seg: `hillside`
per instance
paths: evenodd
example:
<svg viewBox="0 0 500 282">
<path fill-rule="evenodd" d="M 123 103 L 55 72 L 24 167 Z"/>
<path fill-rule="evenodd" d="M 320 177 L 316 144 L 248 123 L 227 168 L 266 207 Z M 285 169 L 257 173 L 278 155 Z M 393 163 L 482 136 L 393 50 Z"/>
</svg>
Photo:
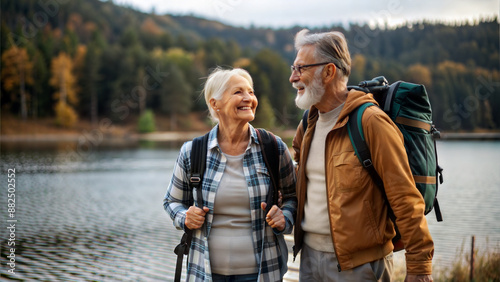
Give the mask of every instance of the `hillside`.
<svg viewBox="0 0 500 282">
<path fill-rule="evenodd" d="M 104 118 L 108 118 L 118 125 L 126 125 L 136 122 L 134 118 L 150 108 L 158 117 L 170 120 L 167 130 L 176 130 L 187 125 L 179 122 L 189 113 L 204 111 L 206 107 L 199 95 L 203 81 L 210 69 L 216 66 L 238 66 L 247 69 L 254 79 L 254 87 L 260 101 L 256 124 L 265 127 L 294 128 L 301 114 L 293 103 L 295 92 L 288 82 L 290 64 L 294 59 L 293 35 L 303 27 L 295 27 L 287 29 L 241 28 L 191 16 L 162 15 L 150 14 L 115 5 L 112 1 L 87 0 L 55 1 L 20 0 L 1 2 L 1 46 L 3 72 L 2 76 L 1 111 L 23 119 L 58 118 L 66 121 L 79 120 L 94 124 Z M 350 84 L 384 74 L 389 81 L 404 80 L 425 84 L 432 101 L 435 121 L 439 129 L 457 131 L 500 130 L 500 112 L 492 110 L 500 107 L 500 86 L 499 25 L 497 19 L 484 19 L 473 23 L 459 23 L 452 25 L 425 21 L 407 24 L 393 29 L 356 24 L 318 28 L 312 31 L 339 30 L 345 33 L 352 54 L 353 66 Z M 60 82 L 55 82 L 56 70 L 69 76 L 69 92 L 60 96 Z M 24 58 L 24 66 L 15 65 L 15 58 Z"/>
</svg>

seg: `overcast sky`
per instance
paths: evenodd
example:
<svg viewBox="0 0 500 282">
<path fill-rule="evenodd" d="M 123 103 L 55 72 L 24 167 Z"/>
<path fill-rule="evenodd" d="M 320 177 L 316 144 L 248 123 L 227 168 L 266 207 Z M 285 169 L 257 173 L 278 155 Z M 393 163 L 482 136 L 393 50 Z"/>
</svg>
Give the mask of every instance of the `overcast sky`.
<svg viewBox="0 0 500 282">
<path fill-rule="evenodd" d="M 132 6 L 137 9 L 148 13 L 155 9 L 155 14 L 190 14 L 220 21 L 231 25 L 248 27 L 252 24 L 261 27 L 289 27 L 295 25 L 311 27 L 320 26 L 329 26 L 333 24 L 348 24 L 348 22 L 378 24 L 388 23 L 391 27 L 408 21 L 412 22 L 424 19 L 428 20 L 457 21 L 471 20 L 498 15 L 500 7 L 499 0 L 346 0 L 342 1 L 330 0 L 304 0 L 300 1 L 290 0 L 156 0 L 113 0 L 115 4 Z"/>
</svg>

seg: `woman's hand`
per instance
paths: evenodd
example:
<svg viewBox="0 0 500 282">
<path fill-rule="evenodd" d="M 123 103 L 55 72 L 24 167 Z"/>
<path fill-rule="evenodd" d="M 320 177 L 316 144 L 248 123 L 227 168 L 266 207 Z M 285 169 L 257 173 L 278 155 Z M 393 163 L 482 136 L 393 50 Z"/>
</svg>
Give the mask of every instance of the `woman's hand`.
<svg viewBox="0 0 500 282">
<path fill-rule="evenodd" d="M 209 209 L 208 207 L 203 207 L 203 209 L 193 206 L 192 206 L 187 210 L 186 215 L 185 222 L 185 226 L 191 230 L 195 230 L 201 228 L 205 220 L 205 216 Z"/>
<path fill-rule="evenodd" d="M 286 227 L 286 223 L 284 215 L 282 211 L 277 205 L 273 205 L 266 216 L 266 221 L 270 227 L 275 228 L 279 231 L 283 231 Z M 261 203 L 261 208 L 265 211 L 267 206 L 268 205 L 264 202 Z"/>
</svg>

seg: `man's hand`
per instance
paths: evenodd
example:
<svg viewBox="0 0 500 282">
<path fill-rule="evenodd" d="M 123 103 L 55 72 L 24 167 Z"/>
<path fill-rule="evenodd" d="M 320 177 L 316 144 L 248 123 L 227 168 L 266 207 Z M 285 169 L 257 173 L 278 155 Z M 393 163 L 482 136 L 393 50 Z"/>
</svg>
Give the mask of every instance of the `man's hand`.
<svg viewBox="0 0 500 282">
<path fill-rule="evenodd" d="M 266 221 L 270 227 L 275 228 L 279 231 L 283 231 L 286 227 L 286 223 L 285 218 L 282 211 L 277 205 L 273 205 L 266 216 Z M 265 211 L 267 206 L 268 205 L 264 202 L 261 203 L 261 208 Z"/>
<path fill-rule="evenodd" d="M 414 275 L 410 274 L 406 276 L 405 282 L 433 282 L 433 280 L 432 275 Z"/>
<path fill-rule="evenodd" d="M 186 213 L 185 224 L 185 226 L 191 230 L 195 230 L 201 228 L 205 220 L 205 216 L 209 209 L 208 207 L 203 207 L 203 209 L 193 206 L 191 206 Z"/>
</svg>

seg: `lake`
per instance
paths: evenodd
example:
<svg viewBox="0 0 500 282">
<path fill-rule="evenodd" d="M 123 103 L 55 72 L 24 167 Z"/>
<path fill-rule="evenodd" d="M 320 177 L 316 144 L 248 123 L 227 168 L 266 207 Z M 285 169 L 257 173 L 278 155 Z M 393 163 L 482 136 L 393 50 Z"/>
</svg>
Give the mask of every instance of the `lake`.
<svg viewBox="0 0 500 282">
<path fill-rule="evenodd" d="M 173 249 L 182 234 L 174 228 L 169 217 L 163 210 L 162 201 L 178 152 L 179 144 L 148 143 L 144 145 L 79 149 L 66 144 L 39 144 L 35 147 L 2 143 L 0 208 L 2 212 L 2 227 L 0 231 L 2 276 L 22 280 L 171 281 L 175 268 L 175 257 Z M 434 264 L 440 267 L 450 266 L 462 247 L 465 254 L 469 252 L 471 236 L 476 235 L 476 245 L 480 251 L 500 246 L 500 141 L 440 141 L 438 145 L 440 163 L 444 170 L 444 184 L 439 186 L 438 198 L 444 218 L 443 222 L 437 223 L 433 211 L 427 216 L 430 230 L 435 242 L 435 255 Z M 15 265 L 7 265 L 13 258 Z M 10 200 L 15 197 L 15 207 Z"/>
</svg>

